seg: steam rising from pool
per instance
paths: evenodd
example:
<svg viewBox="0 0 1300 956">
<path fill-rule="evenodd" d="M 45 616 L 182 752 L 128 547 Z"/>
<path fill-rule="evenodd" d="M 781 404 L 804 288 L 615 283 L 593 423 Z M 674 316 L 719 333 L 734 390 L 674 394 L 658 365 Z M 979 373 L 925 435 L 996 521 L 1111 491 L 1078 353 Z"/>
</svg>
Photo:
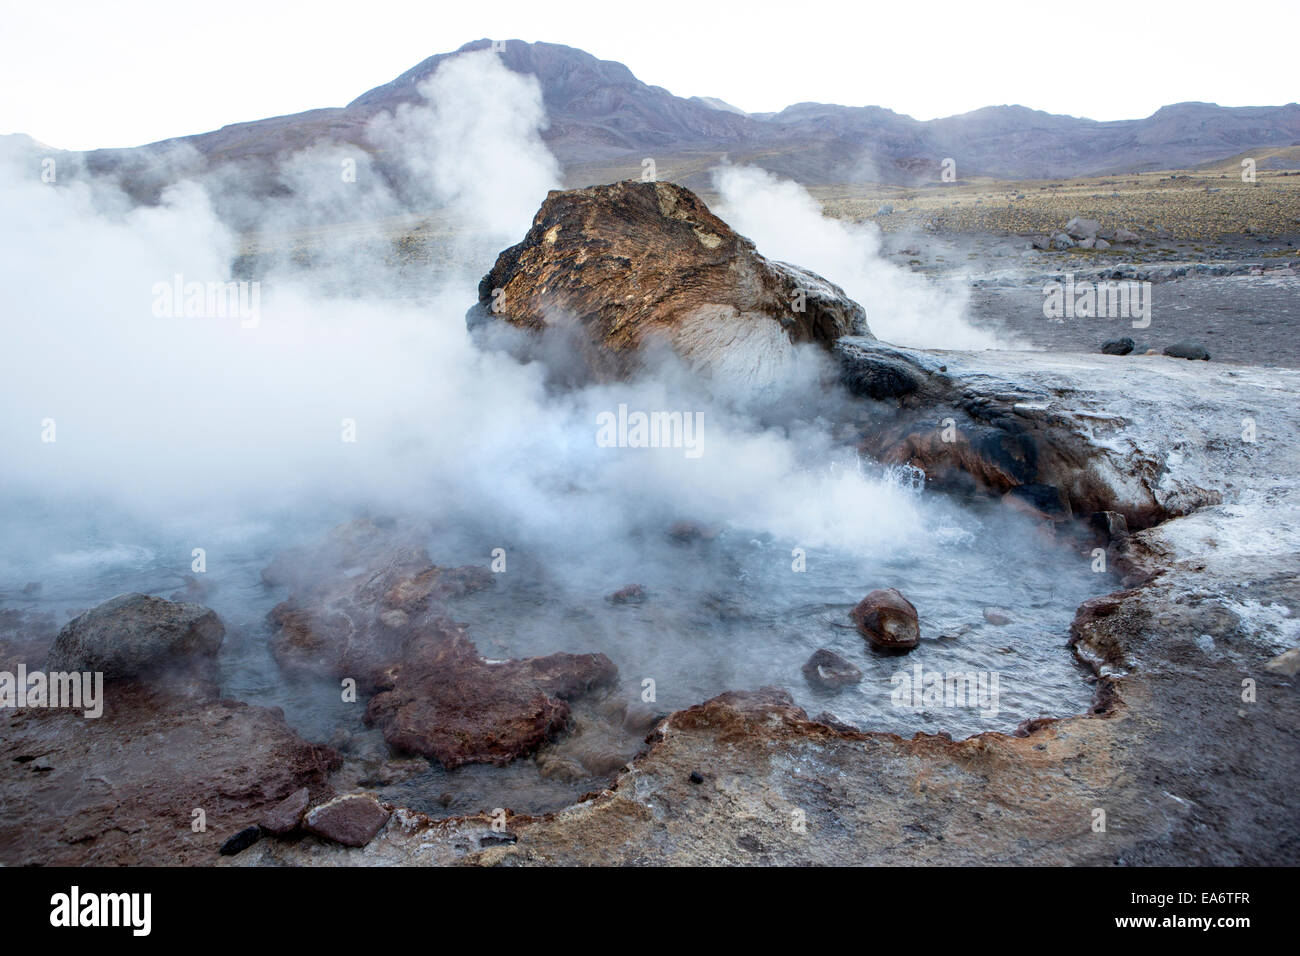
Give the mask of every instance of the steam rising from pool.
<svg viewBox="0 0 1300 956">
<path fill-rule="evenodd" d="M 540 366 L 474 347 L 463 314 L 497 251 L 522 236 L 547 189 L 558 187 L 558 168 L 536 133 L 546 122 L 537 86 L 485 51 L 455 57 L 423 89 L 428 105 L 375 122 L 373 142 L 407 157 L 410 180 L 395 188 L 374 176 L 364 152 L 324 146 L 287 157 L 279 172 L 294 197 L 255 202 L 231 173 L 174 186 L 154 208 L 135 207 L 109 184 L 83 177 L 51 186 L 15 156 L 0 157 L 0 217 L 26 226 L 7 233 L 0 268 L 8 299 L 7 346 L 0 354 L 5 542 L 0 558 L 0 594 L 6 605 L 69 615 L 129 589 L 167 594 L 186 585 L 195 548 L 205 551 L 204 600 L 227 622 L 223 691 L 256 703 L 279 704 L 307 737 L 327 740 L 332 725 L 357 719 L 331 699 L 337 689 L 286 685 L 267 652 L 266 611 L 285 595 L 262 585 L 257 574 L 276 551 L 310 541 L 361 513 L 429 524 L 428 550 L 438 564 L 485 564 L 502 547 L 510 563 L 496 585 L 455 609 L 486 656 L 601 650 L 618 664 L 628 696 L 653 677 L 664 712 L 732 688 L 785 685 L 807 709 L 881 729 L 970 732 L 1083 709 L 1090 695 L 1063 644 L 1073 606 L 1102 587 L 1081 560 L 1002 509 L 971 510 L 921 493 L 910 478 L 863 463 L 835 429 L 856 416 L 825 355 L 806 347 L 783 379 L 753 395 L 711 387 L 668 360 L 634 381 L 556 391 Z M 913 661 L 876 656 L 847 625 L 847 610 L 871 588 L 897 586 L 921 609 L 924 666 L 1002 672 L 1000 713 L 892 707 L 890 677 Z M 906 286 L 864 245 L 855 265 L 836 252 L 845 236 L 809 216 L 795 192 L 747 170 L 721 173 L 727 215 L 768 254 L 821 270 L 855 294 Z M 600 447 L 597 417 L 620 406 L 703 413 L 703 451 Z M 948 301 L 914 289 L 868 317 L 881 337 L 953 346 L 981 344 Z M 179 275 L 202 282 L 259 281 L 261 310 L 255 326 L 231 317 L 157 316 L 155 288 Z M 353 209 L 356 221 L 408 226 L 429 210 L 447 238 L 431 265 L 412 269 L 374 228 L 338 226 L 339 211 Z M 798 669 L 814 649 L 831 646 L 867 672 L 860 687 L 828 700 L 805 685 Z M 758 194 L 784 196 L 784 240 L 751 210 Z M 663 533 L 681 519 L 718 533 L 684 548 Z M 649 592 L 643 606 L 613 606 L 604 596 L 630 582 Z M 988 603 L 1014 608 L 1012 626 L 995 629 L 980 617 Z M 294 250 L 306 236 L 308 263 Z"/>
</svg>

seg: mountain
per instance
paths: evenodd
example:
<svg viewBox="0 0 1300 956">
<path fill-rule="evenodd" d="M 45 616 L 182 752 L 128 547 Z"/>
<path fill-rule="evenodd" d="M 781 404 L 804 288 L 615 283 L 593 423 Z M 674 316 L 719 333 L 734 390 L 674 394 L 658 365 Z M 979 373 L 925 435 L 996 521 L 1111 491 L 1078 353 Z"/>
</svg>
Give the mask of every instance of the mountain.
<svg viewBox="0 0 1300 956">
<path fill-rule="evenodd" d="M 1300 106 L 1226 108 L 1204 102 L 1167 105 L 1146 119 L 1100 122 L 1006 105 L 924 122 L 881 107 L 799 103 L 773 114 L 749 114 L 712 97 L 683 98 L 639 80 L 626 66 L 559 44 L 511 40 L 497 47 L 506 67 L 537 77 L 550 121 L 543 138 L 564 167 L 571 187 L 628 176 L 646 155 L 654 157 L 661 175 L 697 188 L 708 183 L 707 169 L 725 155 L 732 162 L 752 163 L 812 186 L 861 182 L 917 183 L 937 180 L 943 159 L 953 158 L 960 178 L 987 175 L 1009 179 L 1050 178 L 1181 167 L 1209 162 L 1254 149 L 1286 147 L 1300 142 Z M 420 99 L 418 86 L 452 55 L 491 47 L 491 41 L 481 40 L 427 59 L 390 82 L 366 92 L 347 105 L 240 124 L 130 150 L 101 150 L 84 155 L 91 169 L 119 174 L 138 196 L 154 193 L 175 168 L 197 175 L 234 161 L 272 168 L 275 157 L 322 141 L 349 142 L 376 153 L 364 133 L 374 115 Z"/>
</svg>

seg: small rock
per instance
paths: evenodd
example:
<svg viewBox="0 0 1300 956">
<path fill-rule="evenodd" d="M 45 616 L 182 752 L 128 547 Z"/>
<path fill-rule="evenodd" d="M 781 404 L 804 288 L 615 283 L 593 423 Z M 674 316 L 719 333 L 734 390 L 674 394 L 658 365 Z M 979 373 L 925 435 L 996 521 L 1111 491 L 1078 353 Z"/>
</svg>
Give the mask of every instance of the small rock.
<svg viewBox="0 0 1300 956">
<path fill-rule="evenodd" d="M 1111 243 L 1105 239 L 1099 237 L 1094 240 L 1094 248 L 1098 250 L 1106 250 L 1111 247 Z"/>
<path fill-rule="evenodd" d="M 219 855 L 228 856 L 238 854 L 252 845 L 259 839 L 261 832 L 258 826 L 250 826 L 240 831 L 225 841 L 219 850 Z"/>
<path fill-rule="evenodd" d="M 1121 337 L 1121 338 L 1109 340 L 1103 343 L 1101 350 L 1102 354 L 1117 355 L 1127 355 L 1133 352 L 1136 346 L 1133 339 L 1129 337 Z"/>
<path fill-rule="evenodd" d="M 1114 233 L 1113 241 L 1119 243 L 1131 243 L 1139 240 L 1139 235 L 1131 230 L 1121 227 Z"/>
<path fill-rule="evenodd" d="M 802 673 L 809 683 L 827 690 L 838 690 L 861 681 L 863 672 L 843 657 L 828 649 L 823 648 L 816 651 L 803 666 Z"/>
<path fill-rule="evenodd" d="M 646 595 L 645 589 L 640 584 L 629 584 L 607 596 L 613 604 L 640 604 L 644 602 Z"/>
<path fill-rule="evenodd" d="M 1210 355 L 1206 349 L 1198 343 L 1188 341 L 1184 341 L 1168 346 L 1163 351 L 1163 355 L 1191 360 L 1202 360 L 1206 361 L 1210 360 Z"/>
<path fill-rule="evenodd" d="M 1265 664 L 1264 669 L 1268 671 L 1289 677 L 1293 677 L 1300 673 L 1300 646 L 1287 651 Z"/>
<path fill-rule="evenodd" d="M 262 829 L 272 835 L 285 835 L 297 829 L 310 801 L 309 790 L 304 787 L 295 792 L 265 813 L 260 823 Z"/>
<path fill-rule="evenodd" d="M 984 618 L 989 624 L 997 626 L 1004 626 L 1011 623 L 1011 618 L 1005 613 L 999 609 L 993 608 L 985 608 L 983 614 Z"/>
<path fill-rule="evenodd" d="M 693 784 L 701 784 L 705 781 L 703 775 L 697 771 L 692 771 L 689 777 L 690 782 Z"/>
<path fill-rule="evenodd" d="M 303 822 L 304 829 L 325 839 L 351 847 L 362 847 L 368 844 L 390 819 L 390 811 L 382 807 L 375 798 L 367 794 L 348 794 L 319 805 L 308 812 Z"/>
<path fill-rule="evenodd" d="M 879 648 L 893 650 L 909 650 L 916 647 L 919 642 L 919 624 L 916 609 L 896 588 L 873 590 L 850 613 L 861 634 Z"/>
<path fill-rule="evenodd" d="M 1071 238 L 1063 233 L 1057 233 L 1051 239 L 1051 248 L 1059 250 L 1067 250 L 1074 247 L 1075 243 Z"/>
</svg>

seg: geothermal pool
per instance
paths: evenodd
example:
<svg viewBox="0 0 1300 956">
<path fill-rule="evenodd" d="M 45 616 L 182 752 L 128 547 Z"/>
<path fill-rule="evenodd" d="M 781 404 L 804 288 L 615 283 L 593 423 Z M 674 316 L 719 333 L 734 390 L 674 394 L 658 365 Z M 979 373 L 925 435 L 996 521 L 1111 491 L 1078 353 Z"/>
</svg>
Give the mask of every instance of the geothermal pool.
<svg viewBox="0 0 1300 956">
<path fill-rule="evenodd" d="M 486 658 L 523 657 L 561 652 L 605 652 L 619 668 L 619 685 L 606 694 L 574 703 L 574 727 L 589 749 L 593 741 L 616 765 L 642 747 L 645 729 L 601 717 L 625 705 L 651 717 L 698 703 L 726 690 L 783 687 L 812 716 L 824 713 L 865 730 L 947 733 L 957 738 L 988 730 L 1011 731 L 1024 719 L 1080 713 L 1088 707 L 1093 690 L 1065 642 L 1076 605 L 1114 587 L 1109 575 L 1093 573 L 1087 546 L 1047 535 L 1027 518 L 995 502 L 961 503 L 918 489 L 906 477 L 867 468 L 859 480 L 876 484 L 916 506 L 923 519 L 902 543 L 864 548 L 805 547 L 799 563 L 799 543 L 766 531 L 723 522 L 701 525 L 704 533 L 682 541 L 657 512 L 625 520 L 612 540 L 597 525 L 549 543 L 537 538 L 519 544 L 488 514 L 430 533 L 425 546 L 438 565 L 490 564 L 493 545 L 504 544 L 508 563 L 489 588 L 448 603 Z M 555 810 L 609 783 L 615 772 L 555 774 L 547 755 L 566 753 L 566 737 L 506 767 L 466 766 L 450 773 L 437 766 L 397 775 L 373 772 L 388 756 L 380 730 L 363 726 L 364 701 L 344 703 L 335 680 L 312 680 L 282 674 L 269 649 L 267 613 L 289 593 L 262 583 L 261 571 L 279 551 L 311 543 L 353 515 L 307 511 L 251 517 L 205 536 L 207 571 L 191 574 L 192 529 L 158 526 L 101 508 L 28 500 L 6 507 L 9 542 L 0 573 L 2 605 L 62 625 L 71 615 L 123 592 L 138 591 L 202 603 L 217 610 L 227 629 L 220 657 L 222 695 L 283 709 L 289 724 L 310 741 L 332 743 L 364 769 L 352 771 L 357 783 L 414 808 L 437 814 L 470 813 L 504 806 L 523 813 Z M 852 626 L 847 613 L 870 589 L 897 586 L 919 610 L 921 645 L 906 656 L 874 651 Z M 832 693 L 812 687 L 800 671 L 818 648 L 830 648 L 863 670 L 861 683 Z M 984 697 L 959 704 L 908 693 L 918 673 L 977 675 Z M 646 591 L 642 604 L 616 604 L 607 596 L 633 582 Z M 1010 623 L 992 624 L 984 618 L 987 607 L 1004 610 Z"/>
</svg>

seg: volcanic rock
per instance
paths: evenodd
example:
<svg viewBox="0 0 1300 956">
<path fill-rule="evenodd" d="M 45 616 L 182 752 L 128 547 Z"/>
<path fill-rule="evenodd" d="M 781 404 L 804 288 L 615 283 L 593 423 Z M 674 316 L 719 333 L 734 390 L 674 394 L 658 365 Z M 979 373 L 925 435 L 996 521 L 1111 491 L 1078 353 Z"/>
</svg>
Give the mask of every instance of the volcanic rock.
<svg viewBox="0 0 1300 956">
<path fill-rule="evenodd" d="M 308 789 L 304 787 L 294 792 L 266 812 L 259 822 L 261 829 L 272 835 L 285 835 L 297 829 L 310 801 L 310 794 Z"/>
<path fill-rule="evenodd" d="M 838 654 L 828 649 L 823 648 L 816 651 L 803 666 L 802 673 L 810 684 L 828 690 L 838 690 L 861 681 L 863 675 L 860 669 Z"/>
<path fill-rule="evenodd" d="M 566 727 L 571 712 L 566 701 L 596 688 L 613 685 L 618 671 L 605 654 L 555 654 L 538 658 L 491 661 L 482 658 L 461 627 L 442 620 L 417 637 L 407 649 L 401 663 L 390 669 L 365 714 L 367 723 L 379 725 L 391 747 L 399 751 L 432 757 L 449 769 L 468 763 L 504 763 L 534 750 Z"/>
<path fill-rule="evenodd" d="M 1122 337 L 1117 339 L 1109 340 L 1103 343 L 1101 350 L 1102 354 L 1119 355 L 1127 355 L 1133 352 L 1135 348 L 1135 344 L 1133 339 L 1129 337 Z"/>
<path fill-rule="evenodd" d="M 175 603 L 162 598 L 133 593 L 118 596 L 70 621 L 56 637 L 46 664 L 48 671 L 102 671 L 106 680 L 124 680 L 164 674 L 179 673 L 209 679 L 215 674 L 215 659 L 222 642 L 224 627 L 214 611 L 197 604 Z"/>
<path fill-rule="evenodd" d="M 348 794 L 312 808 L 303 819 L 303 827 L 309 832 L 328 840 L 350 847 L 362 847 L 368 844 L 388 822 L 391 812 L 383 807 L 375 798 L 367 794 Z"/>
<path fill-rule="evenodd" d="M 551 191 L 522 242 L 504 251 L 479 286 L 479 302 L 466 313 L 469 326 L 477 329 L 496 319 L 534 333 L 556 328 L 573 337 L 590 373 L 607 380 L 624 376 L 641 365 L 640 353 L 656 342 L 671 346 L 690 366 L 757 380 L 791 357 L 793 345 L 812 342 L 827 347 L 843 334 L 867 333 L 865 312 L 838 287 L 809 271 L 763 258 L 749 240 L 737 234 L 689 190 L 671 183 L 627 181 L 570 191 Z"/>
<path fill-rule="evenodd" d="M 916 609 L 896 588 L 873 590 L 850 613 L 860 632 L 878 648 L 890 650 L 909 650 L 916 647 L 919 642 L 919 624 Z"/>
</svg>

